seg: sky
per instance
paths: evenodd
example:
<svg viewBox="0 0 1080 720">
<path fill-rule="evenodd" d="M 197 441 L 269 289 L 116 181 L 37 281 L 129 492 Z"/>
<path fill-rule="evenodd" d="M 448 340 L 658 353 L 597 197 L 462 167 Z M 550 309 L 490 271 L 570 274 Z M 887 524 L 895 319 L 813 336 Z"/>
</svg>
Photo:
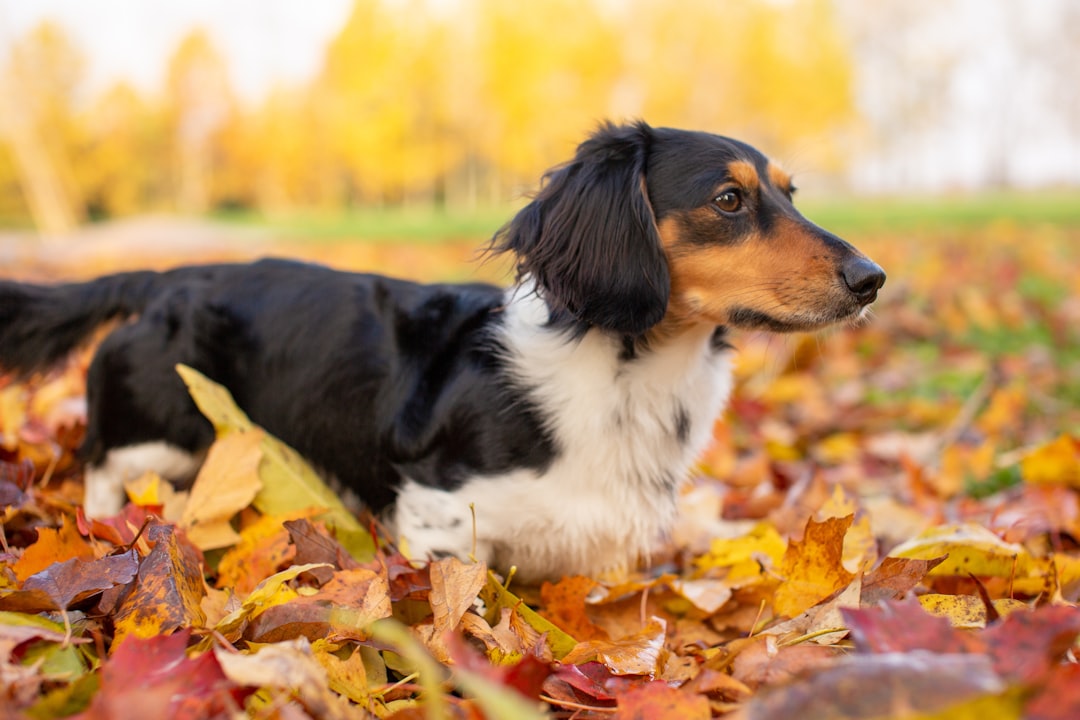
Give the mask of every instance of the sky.
<svg viewBox="0 0 1080 720">
<path fill-rule="evenodd" d="M 147 91 L 160 87 L 168 58 L 185 34 L 198 25 L 207 30 L 226 59 L 234 86 L 245 98 L 255 98 L 275 83 L 302 80 L 315 75 L 322 58 L 322 48 L 346 21 L 352 0 L 185 0 L 176 3 L 157 0 L 0 0 L 0 48 L 29 30 L 45 18 L 59 19 L 91 59 L 88 69 L 92 91 L 102 88 L 121 78 Z"/>
<path fill-rule="evenodd" d="M 977 186 L 1004 174 L 1014 185 L 1080 184 L 1080 85 L 1061 70 L 1080 64 L 1080 38 L 1071 39 L 1080 19 L 1080 0 L 835 0 L 854 36 L 858 104 L 886 142 L 864 147 L 852 142 L 862 161 L 853 171 L 852 184 L 868 192 L 934 191 Z M 59 19 L 87 54 L 91 94 L 122 78 L 150 93 L 161 87 L 167 60 L 185 34 L 198 25 L 207 30 L 226 59 L 232 85 L 245 99 L 255 101 L 276 83 L 299 83 L 318 72 L 325 46 L 346 21 L 353 0 L 0 0 L 0 49 L 45 18 Z M 455 0 L 427 0 L 435 11 Z"/>
</svg>

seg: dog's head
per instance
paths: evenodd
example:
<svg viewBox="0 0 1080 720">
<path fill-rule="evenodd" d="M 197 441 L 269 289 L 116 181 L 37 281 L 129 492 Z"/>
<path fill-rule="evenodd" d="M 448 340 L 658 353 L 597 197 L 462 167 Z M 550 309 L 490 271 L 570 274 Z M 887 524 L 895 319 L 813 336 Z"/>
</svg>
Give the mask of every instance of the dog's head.
<svg viewBox="0 0 1080 720">
<path fill-rule="evenodd" d="M 579 322 L 632 336 L 642 335 L 662 321 L 677 326 L 701 323 L 783 331 L 810 330 L 860 315 L 885 281 L 884 271 L 849 244 L 805 219 L 793 206 L 791 177 L 752 147 L 738 141 L 706 133 L 637 125 L 604 125 L 580 146 L 573 160 L 549 172 L 539 193 L 495 238 L 492 249 L 516 253 L 519 274 L 531 276 L 554 310 L 572 315 Z"/>
</svg>

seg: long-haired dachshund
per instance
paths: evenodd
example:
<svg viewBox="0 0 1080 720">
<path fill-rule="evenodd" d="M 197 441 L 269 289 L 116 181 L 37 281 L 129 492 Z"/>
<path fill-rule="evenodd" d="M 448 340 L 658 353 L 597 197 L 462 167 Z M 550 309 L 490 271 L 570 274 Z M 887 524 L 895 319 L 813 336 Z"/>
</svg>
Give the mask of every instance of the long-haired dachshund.
<svg viewBox="0 0 1080 720">
<path fill-rule="evenodd" d="M 195 407 L 174 368 L 184 362 L 226 386 L 249 416 L 387 519 L 415 556 L 468 555 L 475 548 L 478 557 L 501 568 L 516 565 L 525 580 L 624 569 L 643 559 L 674 521 L 678 487 L 710 436 L 732 386 L 726 328 L 806 331 L 861 316 L 884 282 L 884 271 L 844 241 L 808 221 L 793 207 L 791 177 L 745 143 L 706 133 L 638 124 L 601 126 L 565 165 L 551 170 L 533 200 L 496 234 L 490 249 L 516 257 L 518 280 L 508 290 L 486 285 L 428 285 L 280 260 L 115 274 L 86 282 L 48 286 L 0 282 L 0 367 L 26 375 L 56 363 L 108 319 L 128 318 L 101 343 L 88 372 L 88 431 L 81 451 L 86 461 L 86 510 L 100 516 L 120 509 L 123 481 L 150 469 L 179 484 L 191 481 L 214 438 L 214 430 Z"/>
</svg>

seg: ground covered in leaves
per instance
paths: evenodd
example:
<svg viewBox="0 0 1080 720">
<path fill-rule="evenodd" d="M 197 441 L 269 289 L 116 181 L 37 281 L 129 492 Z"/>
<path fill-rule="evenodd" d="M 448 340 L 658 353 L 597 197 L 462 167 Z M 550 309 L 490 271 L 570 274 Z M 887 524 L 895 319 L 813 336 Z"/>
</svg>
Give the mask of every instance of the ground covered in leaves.
<svg viewBox="0 0 1080 720">
<path fill-rule="evenodd" d="M 80 511 L 82 469 L 72 454 L 83 432 L 85 351 L 51 374 L 23 383 L 0 377 L 0 717 L 225 717 L 241 713 L 270 718 L 712 718 L 1080 718 L 1080 668 L 1075 657 L 1080 621 L 1080 289 L 1080 233 L 1003 225 L 955 236 L 879 238 L 859 244 L 888 270 L 890 278 L 870 324 L 811 338 L 739 337 L 738 391 L 684 497 L 680 526 L 649 568 L 625 578 L 568 577 L 539 587 L 524 587 L 477 564 L 451 559 L 413 565 L 380 537 L 378 525 L 345 512 L 290 450 L 249 423 L 214 386 L 192 372 L 184 376 L 221 438 L 190 493 L 178 493 L 151 476 L 129 486 L 130 505 L 114 519 L 89 521 Z"/>
</svg>

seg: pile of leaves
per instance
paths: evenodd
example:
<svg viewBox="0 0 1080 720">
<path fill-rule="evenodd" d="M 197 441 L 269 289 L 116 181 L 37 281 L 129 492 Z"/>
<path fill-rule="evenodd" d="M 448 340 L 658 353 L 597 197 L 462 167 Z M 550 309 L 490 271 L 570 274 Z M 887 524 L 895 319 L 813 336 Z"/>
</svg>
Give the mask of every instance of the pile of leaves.
<svg viewBox="0 0 1080 720">
<path fill-rule="evenodd" d="M 531 588 L 463 560 L 409 561 L 372 519 L 351 515 L 292 451 L 250 423 L 222 390 L 192 371 L 181 372 L 220 436 L 192 489 L 182 494 L 152 475 L 128 486 L 130 502 L 116 518 L 88 520 L 80 510 L 82 467 L 72 454 L 83 433 L 83 389 L 89 349 L 50 375 L 23 382 L 0 378 L 0 690 L 4 716 L 105 718 L 253 716 L 279 718 L 745 718 L 1067 718 L 1080 716 L 1080 669 L 1075 656 L 1080 627 L 1080 282 L 1076 234 L 1003 227 L 964 237 L 943 237 L 914 248 L 910 240 L 883 238 L 864 246 L 891 274 L 872 322 L 813 338 L 739 337 L 738 385 L 732 404 L 683 499 L 679 526 L 648 568 L 624 577 L 570 577 Z"/>
</svg>

